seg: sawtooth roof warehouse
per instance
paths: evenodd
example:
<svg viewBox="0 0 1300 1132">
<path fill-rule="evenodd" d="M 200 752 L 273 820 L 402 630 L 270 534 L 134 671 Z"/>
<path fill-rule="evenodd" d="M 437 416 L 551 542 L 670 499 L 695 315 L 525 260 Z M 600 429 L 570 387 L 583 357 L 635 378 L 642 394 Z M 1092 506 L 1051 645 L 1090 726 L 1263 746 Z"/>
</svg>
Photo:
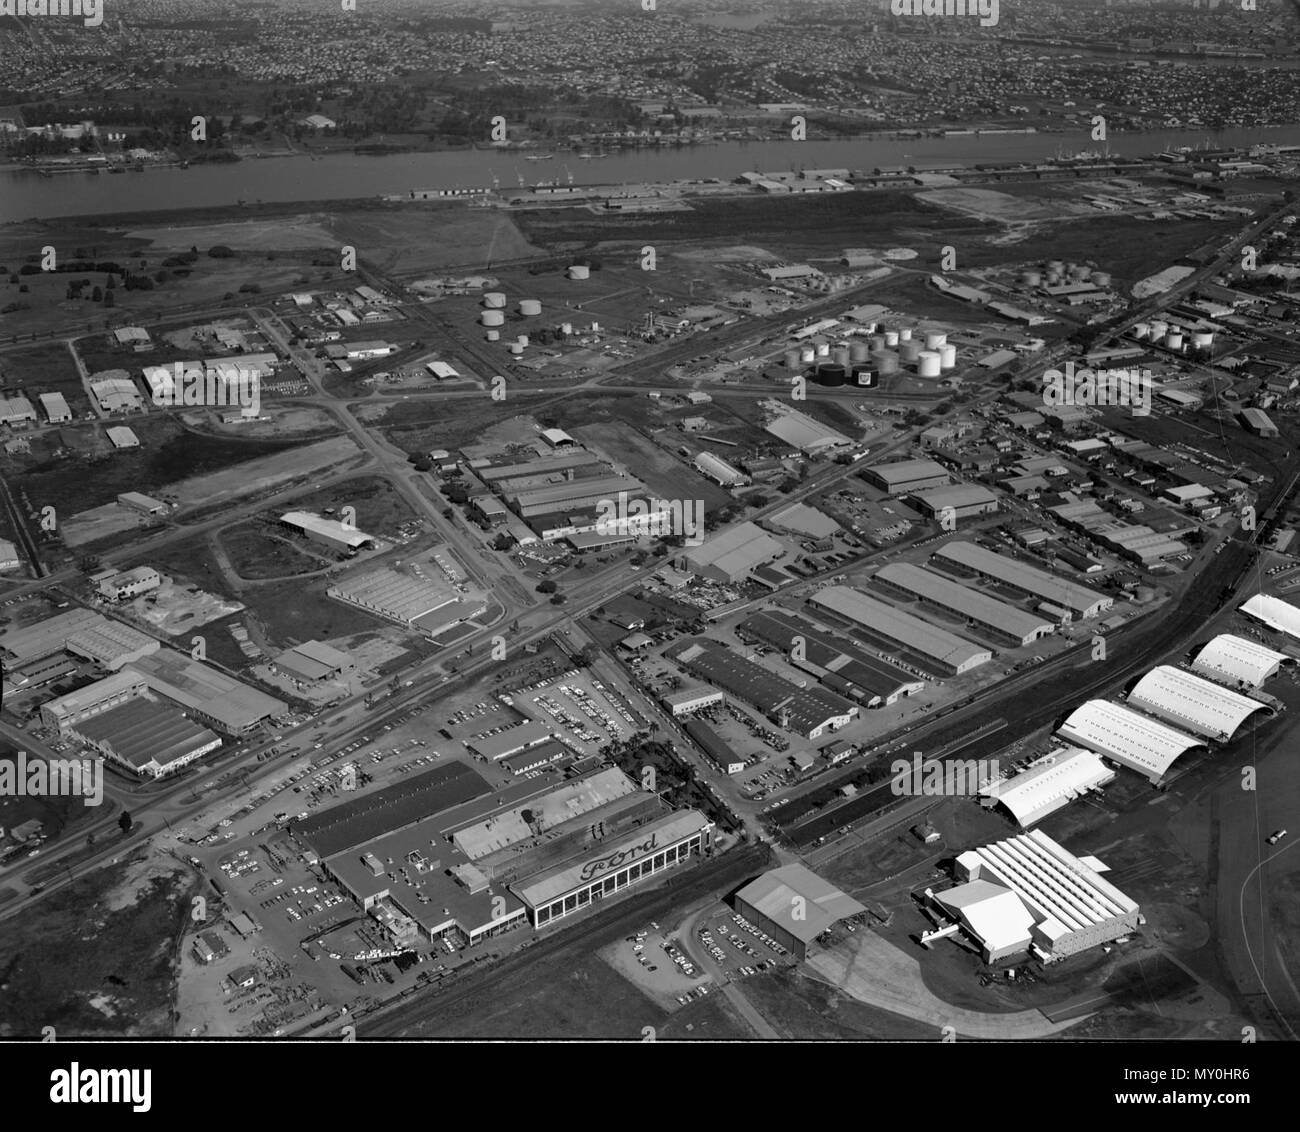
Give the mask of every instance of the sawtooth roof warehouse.
<svg viewBox="0 0 1300 1132">
<path fill-rule="evenodd" d="M 411 947 L 420 939 L 454 938 L 469 946 L 515 927 L 548 927 L 630 887 L 711 852 L 713 824 L 696 809 L 669 810 L 657 795 L 642 790 L 618 769 L 607 768 L 560 784 L 512 783 L 495 792 L 473 768 L 459 762 L 342 804 L 293 826 L 294 837 L 318 856 L 325 869 L 383 926 L 398 946 Z"/>
</svg>

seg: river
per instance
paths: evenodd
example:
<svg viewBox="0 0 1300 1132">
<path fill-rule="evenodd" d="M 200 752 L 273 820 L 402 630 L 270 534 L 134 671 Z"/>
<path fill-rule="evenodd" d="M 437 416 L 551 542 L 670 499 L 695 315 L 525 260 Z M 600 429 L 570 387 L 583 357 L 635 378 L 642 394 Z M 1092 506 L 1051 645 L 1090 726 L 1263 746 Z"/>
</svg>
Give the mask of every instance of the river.
<svg viewBox="0 0 1300 1132">
<path fill-rule="evenodd" d="M 870 169 L 883 166 L 912 165 L 921 168 L 984 162 L 1039 161 L 1065 151 L 1098 148 L 1083 134 L 1011 134 L 896 140 L 885 137 L 835 141 L 726 143 L 677 149 L 626 151 L 601 159 L 581 160 L 575 154 L 559 153 L 553 160 L 530 162 L 513 155 L 476 150 L 367 157 L 350 154 L 245 159 L 240 163 L 154 169 L 117 175 L 77 173 L 43 177 L 25 170 L 0 170 L 0 222 L 52 217 L 235 205 L 239 201 L 323 201 L 368 197 L 420 188 L 489 187 L 495 175 L 502 187 L 513 187 L 522 175 L 526 182 L 572 180 L 578 184 L 611 184 L 710 178 L 729 180 L 748 170 L 784 170 L 792 167 Z M 1137 157 L 1175 146 L 1274 144 L 1300 144 L 1300 124 L 1286 127 L 1230 130 L 1212 135 L 1203 130 L 1112 134 L 1110 153 Z"/>
</svg>

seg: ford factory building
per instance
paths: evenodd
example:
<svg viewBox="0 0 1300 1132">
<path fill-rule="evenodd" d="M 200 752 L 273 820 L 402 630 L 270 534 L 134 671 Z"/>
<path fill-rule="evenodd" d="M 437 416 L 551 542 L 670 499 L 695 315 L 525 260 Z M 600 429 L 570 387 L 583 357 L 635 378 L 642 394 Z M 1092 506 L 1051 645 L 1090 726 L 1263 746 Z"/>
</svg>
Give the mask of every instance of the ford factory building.
<svg viewBox="0 0 1300 1132">
<path fill-rule="evenodd" d="M 642 826 L 612 846 L 608 843 L 591 847 L 587 855 L 509 886 L 527 908 L 530 922 L 536 927 L 544 927 L 665 870 L 707 853 L 711 850 L 713 825 L 697 810 L 682 810 Z"/>
</svg>

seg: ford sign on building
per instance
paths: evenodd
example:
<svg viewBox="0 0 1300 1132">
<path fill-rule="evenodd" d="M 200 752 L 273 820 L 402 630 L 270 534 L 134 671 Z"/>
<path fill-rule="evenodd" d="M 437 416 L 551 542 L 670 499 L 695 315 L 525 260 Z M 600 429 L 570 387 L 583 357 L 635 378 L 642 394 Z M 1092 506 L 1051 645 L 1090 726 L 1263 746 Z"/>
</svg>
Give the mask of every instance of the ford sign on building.
<svg viewBox="0 0 1300 1132">
<path fill-rule="evenodd" d="M 511 889 L 525 904 L 534 927 L 544 927 L 657 874 L 710 851 L 713 826 L 702 813 L 688 808 L 648 823 L 621 838 L 590 846 L 582 856 L 511 885 Z"/>
</svg>

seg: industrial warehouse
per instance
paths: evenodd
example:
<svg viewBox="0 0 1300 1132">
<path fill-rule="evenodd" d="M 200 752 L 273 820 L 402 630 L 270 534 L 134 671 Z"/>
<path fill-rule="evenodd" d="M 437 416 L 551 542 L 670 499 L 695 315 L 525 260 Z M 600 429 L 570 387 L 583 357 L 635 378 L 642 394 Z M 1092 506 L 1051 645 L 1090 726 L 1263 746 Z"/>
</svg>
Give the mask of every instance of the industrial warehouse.
<svg viewBox="0 0 1300 1132">
<path fill-rule="evenodd" d="M 1078 858 L 1038 829 L 1007 840 L 959 854 L 956 860 L 957 885 L 942 891 L 926 890 L 923 906 L 938 925 L 920 937 L 926 946 L 958 932 L 966 933 L 980 949 L 986 964 L 1032 955 L 1049 964 L 1135 932 L 1141 921 L 1139 906 L 1100 875 L 1106 867 L 1094 858 Z"/>
<path fill-rule="evenodd" d="M 1055 627 L 1051 622 L 925 569 L 905 563 L 891 563 L 881 568 L 873 577 L 873 583 L 909 600 L 918 600 L 924 605 L 932 605 L 963 618 L 970 624 L 1000 640 L 1015 646 L 1027 645 L 1051 633 Z"/>
<path fill-rule="evenodd" d="M 741 889 L 735 897 L 736 909 L 749 921 L 767 932 L 801 961 L 807 960 L 809 947 L 839 923 L 866 914 L 867 908 L 801 864 L 794 863 L 767 872 Z"/>
<path fill-rule="evenodd" d="M 1153 719 L 1131 708 L 1101 700 L 1091 700 L 1074 711 L 1057 731 L 1058 738 L 1082 746 L 1144 775 L 1154 784 L 1162 783 L 1176 759 L 1189 751 L 1205 745 L 1202 740 Z"/>
<path fill-rule="evenodd" d="M 781 650 L 792 665 L 814 674 L 833 691 L 873 708 L 892 705 L 901 698 L 919 693 L 926 685 L 903 670 L 870 655 L 846 639 L 837 637 L 801 618 L 777 612 L 762 612 L 749 617 L 736 628 L 740 638 L 758 641 Z"/>
<path fill-rule="evenodd" d="M 982 787 L 979 792 L 988 805 L 1002 805 L 1021 827 L 1027 828 L 1091 791 L 1098 790 L 1115 778 L 1115 772 L 1106 766 L 1099 754 L 1077 747 L 1059 748 L 1034 761 L 1022 771 L 1010 778 L 997 780 Z"/>
<path fill-rule="evenodd" d="M 758 709 L 783 728 L 799 734 L 806 739 L 815 739 L 846 726 L 859 715 L 859 706 L 822 687 L 800 687 L 751 660 L 704 639 L 688 639 L 670 657 L 678 664 L 700 678 Z"/>
<path fill-rule="evenodd" d="M 319 857 L 327 871 L 388 931 L 398 946 L 409 946 L 419 940 L 449 939 L 465 947 L 526 924 L 541 928 L 578 913 L 643 881 L 711 852 L 713 825 L 696 810 L 669 811 L 655 794 L 643 791 L 617 769 L 605 769 L 559 784 L 516 783 L 494 792 L 480 775 L 465 764 L 451 764 L 328 810 L 293 826 L 294 837 Z"/>
<path fill-rule="evenodd" d="M 943 545 L 935 556 L 946 564 L 951 564 L 1055 606 L 1061 607 L 1080 619 L 1092 618 L 1113 606 L 1114 599 L 1020 561 L 995 553 L 973 543 L 957 541 Z"/>
<path fill-rule="evenodd" d="M 993 652 L 918 617 L 844 586 L 830 586 L 812 595 L 808 601 L 817 612 L 854 627 L 866 639 L 880 642 L 907 658 L 914 658 L 916 664 L 924 670 L 943 675 L 960 675 L 992 660 Z"/>
<path fill-rule="evenodd" d="M 1224 633 L 1214 638 L 1201 649 L 1192 665 L 1193 671 L 1221 682 L 1257 689 L 1278 673 L 1280 666 L 1285 663 L 1295 663 L 1295 659 L 1249 639 Z"/>
</svg>

